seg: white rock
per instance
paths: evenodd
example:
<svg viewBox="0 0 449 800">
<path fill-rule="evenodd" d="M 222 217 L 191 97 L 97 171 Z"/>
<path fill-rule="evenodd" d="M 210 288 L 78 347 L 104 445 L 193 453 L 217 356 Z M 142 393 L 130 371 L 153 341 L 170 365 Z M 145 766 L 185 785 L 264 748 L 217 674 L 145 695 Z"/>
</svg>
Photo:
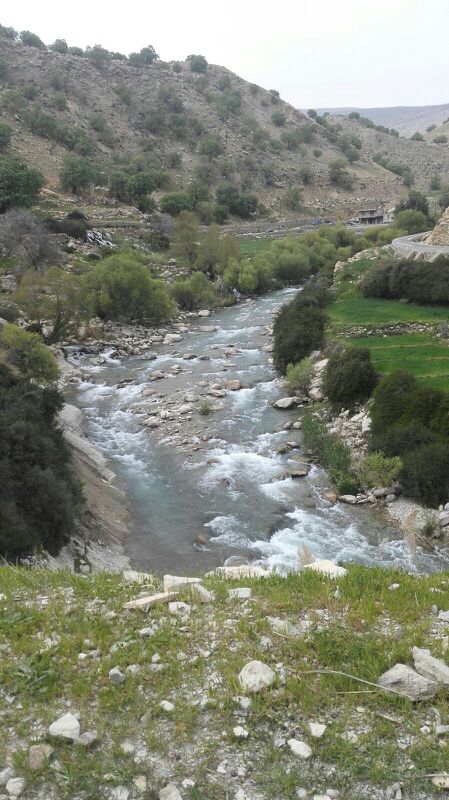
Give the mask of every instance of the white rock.
<svg viewBox="0 0 449 800">
<path fill-rule="evenodd" d="M 139 792 L 145 792 L 147 788 L 147 779 L 145 775 L 139 775 L 139 776 L 134 777 L 133 782 Z"/>
<path fill-rule="evenodd" d="M 142 597 L 126 602 L 123 607 L 125 609 L 137 609 L 146 610 L 150 607 L 157 604 L 171 601 L 175 599 L 177 594 L 176 592 L 164 592 Z"/>
<path fill-rule="evenodd" d="M 191 592 L 200 602 L 205 603 L 211 603 L 214 599 L 214 593 L 208 590 L 201 584 L 193 584 L 191 587 Z"/>
<path fill-rule="evenodd" d="M 377 681 L 378 685 L 386 688 L 390 688 L 413 701 L 429 698 L 434 696 L 438 687 L 436 683 L 420 675 L 408 666 L 403 664 L 398 663 L 382 675 Z"/>
<path fill-rule="evenodd" d="M 275 680 L 275 674 L 269 666 L 258 660 L 254 660 L 247 663 L 240 672 L 238 678 L 243 690 L 249 692 L 258 692 L 272 685 Z"/>
<path fill-rule="evenodd" d="M 440 788 L 445 788 L 443 789 L 449 788 L 449 773 L 440 773 L 432 777 L 432 783 L 436 786 Z"/>
<path fill-rule="evenodd" d="M 247 796 L 244 791 L 243 789 L 239 789 L 235 795 L 235 800 L 247 800 Z"/>
<path fill-rule="evenodd" d="M 177 615 L 177 614 L 184 615 L 190 614 L 191 606 L 181 601 L 177 601 L 173 602 L 169 602 L 168 607 L 170 613 Z"/>
<path fill-rule="evenodd" d="M 108 676 L 109 674 L 109 679 L 113 685 L 122 685 L 125 681 L 125 676 L 116 666 L 109 671 Z"/>
<path fill-rule="evenodd" d="M 449 667 L 441 660 L 434 658 L 428 649 L 413 647 L 412 652 L 416 671 L 428 679 L 449 687 Z"/>
<path fill-rule="evenodd" d="M 445 622 L 449 622 L 449 611 L 440 611 L 438 614 L 438 618 L 443 621 Z"/>
<path fill-rule="evenodd" d="M 163 700 L 159 703 L 159 707 L 166 712 L 169 713 L 174 712 L 175 708 L 174 704 L 169 701 Z"/>
<path fill-rule="evenodd" d="M 309 722 L 309 728 L 311 735 L 315 738 L 321 738 L 325 732 L 327 727 L 325 724 L 324 724 Z"/>
<path fill-rule="evenodd" d="M 242 565 L 218 567 L 207 575 L 221 574 L 226 578 L 246 578 L 265 577 L 270 575 L 269 571 L 258 565 L 254 564 L 244 564 Z"/>
<path fill-rule="evenodd" d="M 295 401 L 293 397 L 284 397 L 286 398 L 281 398 L 277 400 L 272 403 L 273 407 L 281 410 L 288 409 L 295 405 Z"/>
<path fill-rule="evenodd" d="M 45 763 L 50 757 L 53 752 L 53 748 L 47 744 L 37 744 L 31 746 L 28 753 L 28 766 L 32 771 L 39 770 L 43 767 Z"/>
<path fill-rule="evenodd" d="M 333 578 L 342 577 L 347 574 L 347 570 L 331 561 L 326 559 L 314 561 L 304 566 L 304 569 L 309 569 L 325 574 L 329 577 Z"/>
<path fill-rule="evenodd" d="M 245 600 L 251 598 L 251 588 L 242 587 L 240 588 L 230 589 L 228 592 L 228 597 L 231 599 L 238 599 Z"/>
<path fill-rule="evenodd" d="M 0 771 L 0 786 L 4 786 L 10 779 L 15 777 L 16 775 L 16 770 L 12 767 L 7 767 Z"/>
<path fill-rule="evenodd" d="M 244 739 L 248 738 L 249 733 L 246 729 L 241 726 L 237 726 L 233 728 L 233 733 L 236 738 L 240 738 Z"/>
<path fill-rule="evenodd" d="M 74 744 L 80 746 L 87 748 L 92 746 L 98 739 L 98 735 L 96 731 L 86 731 L 74 740 Z"/>
<path fill-rule="evenodd" d="M 343 502 L 344 503 L 353 505 L 357 503 L 357 497 L 353 495 L 349 494 L 344 494 L 346 495 L 341 495 L 338 497 L 339 501 Z"/>
<path fill-rule="evenodd" d="M 182 796 L 174 783 L 170 783 L 164 787 L 159 793 L 159 800 L 182 800 Z"/>
<path fill-rule="evenodd" d="M 323 795 L 321 794 L 319 795 L 315 795 L 313 796 L 313 800 L 330 800 L 330 798 L 328 794 Z"/>
<path fill-rule="evenodd" d="M 117 786 L 112 789 L 109 796 L 110 800 L 129 800 L 131 793 L 129 789 L 123 786 Z"/>
<path fill-rule="evenodd" d="M 210 310 L 206 309 L 201 309 L 203 310 L 198 311 L 198 317 L 200 317 L 204 318 L 209 317 L 211 313 Z"/>
<path fill-rule="evenodd" d="M 134 754 L 135 750 L 135 747 L 133 743 L 129 740 L 123 740 L 125 741 L 121 742 L 120 747 L 121 751 L 126 755 L 130 755 Z"/>
<path fill-rule="evenodd" d="M 177 591 L 182 588 L 201 583 L 201 579 L 194 577 L 176 576 L 168 574 L 163 576 L 163 584 L 164 592 L 170 592 Z"/>
<path fill-rule="evenodd" d="M 292 738 L 287 743 L 289 747 L 293 754 L 300 758 L 304 759 L 308 759 L 312 755 L 312 751 L 310 747 L 305 743 L 299 740 Z"/>
<path fill-rule="evenodd" d="M 14 777 L 10 778 L 6 784 L 6 790 L 10 797 L 19 797 L 23 792 L 25 788 L 25 779 L 20 777 Z"/>
<path fill-rule="evenodd" d="M 72 741 L 78 738 L 80 733 L 80 722 L 73 714 L 68 713 L 58 719 L 49 726 L 48 733 L 52 736 Z"/>
</svg>

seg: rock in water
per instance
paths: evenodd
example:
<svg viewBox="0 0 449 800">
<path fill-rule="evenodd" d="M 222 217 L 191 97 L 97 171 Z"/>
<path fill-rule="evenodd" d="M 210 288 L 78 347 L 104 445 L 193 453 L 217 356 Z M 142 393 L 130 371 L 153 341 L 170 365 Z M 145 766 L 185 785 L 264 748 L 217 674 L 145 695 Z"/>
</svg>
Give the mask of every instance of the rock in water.
<svg viewBox="0 0 449 800">
<path fill-rule="evenodd" d="M 48 731 L 51 736 L 72 741 L 78 738 L 80 734 L 80 724 L 78 719 L 71 713 L 67 713 L 54 722 L 50 725 Z"/>
<path fill-rule="evenodd" d="M 174 783 L 170 783 L 162 789 L 159 794 L 159 800 L 182 800 L 182 796 Z"/>
<path fill-rule="evenodd" d="M 273 402 L 273 407 L 277 409 L 283 410 L 291 408 L 295 403 L 295 401 L 293 397 L 288 397 L 284 398 L 281 398 Z"/>
<path fill-rule="evenodd" d="M 269 666 L 258 660 L 254 660 L 247 663 L 240 672 L 238 678 L 243 690 L 252 693 L 258 692 L 272 685 L 275 680 L 275 674 Z"/>
<path fill-rule="evenodd" d="M 413 647 L 412 652 L 415 668 L 419 674 L 430 680 L 444 685 L 449 687 L 449 667 L 441 660 L 434 658 L 428 649 Z"/>
<path fill-rule="evenodd" d="M 293 754 L 303 759 L 308 759 L 312 755 L 312 751 L 309 745 L 299 740 L 295 739 L 288 740 L 288 745 Z"/>
<path fill-rule="evenodd" d="M 430 698 L 434 696 L 438 687 L 436 683 L 420 675 L 411 668 L 406 665 L 398 663 L 383 674 L 378 680 L 378 685 L 385 688 L 393 690 L 415 702 L 423 699 Z"/>
<path fill-rule="evenodd" d="M 330 560 L 323 559 L 321 560 L 317 560 L 305 565 L 303 569 L 310 569 L 324 574 L 332 578 L 342 577 L 347 574 L 347 570 L 344 568 L 339 566 Z"/>
</svg>

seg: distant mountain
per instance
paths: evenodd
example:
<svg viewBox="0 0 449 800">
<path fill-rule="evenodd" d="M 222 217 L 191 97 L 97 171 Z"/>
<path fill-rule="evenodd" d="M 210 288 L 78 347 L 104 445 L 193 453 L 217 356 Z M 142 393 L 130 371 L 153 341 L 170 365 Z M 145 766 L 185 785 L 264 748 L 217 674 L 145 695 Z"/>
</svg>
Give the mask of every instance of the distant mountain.
<svg viewBox="0 0 449 800">
<path fill-rule="evenodd" d="M 370 119 L 376 124 L 397 129 L 402 136 L 410 136 L 416 132 L 424 133 L 430 125 L 441 126 L 449 116 L 449 103 L 440 105 L 420 106 L 402 106 L 379 108 L 364 108 L 350 107 L 317 109 L 320 114 L 327 112 L 335 116 L 346 116 L 350 113 L 355 111 Z"/>
</svg>

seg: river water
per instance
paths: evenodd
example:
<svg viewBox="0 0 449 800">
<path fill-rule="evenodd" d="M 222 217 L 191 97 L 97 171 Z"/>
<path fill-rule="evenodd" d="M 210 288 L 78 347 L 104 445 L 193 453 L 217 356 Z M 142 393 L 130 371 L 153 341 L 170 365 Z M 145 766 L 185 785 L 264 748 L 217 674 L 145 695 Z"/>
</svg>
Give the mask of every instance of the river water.
<svg viewBox="0 0 449 800">
<path fill-rule="evenodd" d="M 89 379 L 76 386 L 74 401 L 85 411 L 89 437 L 114 461 L 113 466 L 128 494 L 132 529 L 125 549 L 136 569 L 194 574 L 234 559 L 257 560 L 277 569 L 298 568 L 298 548 L 307 546 L 315 557 L 371 565 L 398 566 L 410 571 L 430 571 L 441 568 L 440 558 L 419 551 L 412 553 L 399 532 L 386 524 L 381 515 L 369 509 L 329 503 L 322 496 L 331 486 L 325 473 L 315 465 L 307 477 L 297 481 L 284 475 L 301 458 L 301 448 L 282 455 L 277 452 L 286 441 L 301 443 L 300 430 L 281 431 L 285 421 L 298 418 L 298 412 L 274 410 L 270 402 L 284 394 L 263 347 L 268 341 L 266 328 L 278 308 L 295 292 L 283 289 L 252 302 L 221 310 L 205 321 L 217 327 L 212 333 L 192 329 L 175 345 L 160 347 L 156 361 L 143 356 L 107 360 L 104 365 L 92 368 Z M 223 384 L 230 379 L 239 379 L 244 389 L 229 393 L 218 402 L 223 407 L 206 417 L 194 412 L 191 421 L 183 426 L 183 445 L 174 444 L 163 425 L 155 432 L 142 427 L 132 409 L 141 399 L 142 389 L 150 386 L 163 396 L 150 402 L 167 407 L 189 391 L 201 396 L 207 389 L 197 387 L 200 381 Z M 149 384 L 148 377 L 153 370 L 169 370 L 175 363 L 183 367 L 180 374 Z M 206 546 L 194 544 L 199 534 L 211 535 Z M 194 352 L 199 357 L 186 361 L 182 355 Z M 234 345 L 237 349 L 230 357 L 223 352 Z M 119 386 L 125 379 L 132 382 Z"/>
</svg>

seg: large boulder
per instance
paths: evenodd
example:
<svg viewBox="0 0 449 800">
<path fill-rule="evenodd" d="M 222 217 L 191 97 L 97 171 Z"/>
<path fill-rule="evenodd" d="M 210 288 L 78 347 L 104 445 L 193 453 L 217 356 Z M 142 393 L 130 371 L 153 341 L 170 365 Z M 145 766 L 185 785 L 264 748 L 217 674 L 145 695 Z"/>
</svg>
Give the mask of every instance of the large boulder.
<svg viewBox="0 0 449 800">
<path fill-rule="evenodd" d="M 295 399 L 292 397 L 285 397 L 277 400 L 272 403 L 273 407 L 280 410 L 285 410 L 290 408 L 295 405 Z"/>
<path fill-rule="evenodd" d="M 413 669 L 406 665 L 398 663 L 381 675 L 377 682 L 379 686 L 387 689 L 391 689 L 403 696 L 415 702 L 421 700 L 431 698 L 435 695 L 438 685 L 434 682 L 416 672 Z"/>
</svg>

